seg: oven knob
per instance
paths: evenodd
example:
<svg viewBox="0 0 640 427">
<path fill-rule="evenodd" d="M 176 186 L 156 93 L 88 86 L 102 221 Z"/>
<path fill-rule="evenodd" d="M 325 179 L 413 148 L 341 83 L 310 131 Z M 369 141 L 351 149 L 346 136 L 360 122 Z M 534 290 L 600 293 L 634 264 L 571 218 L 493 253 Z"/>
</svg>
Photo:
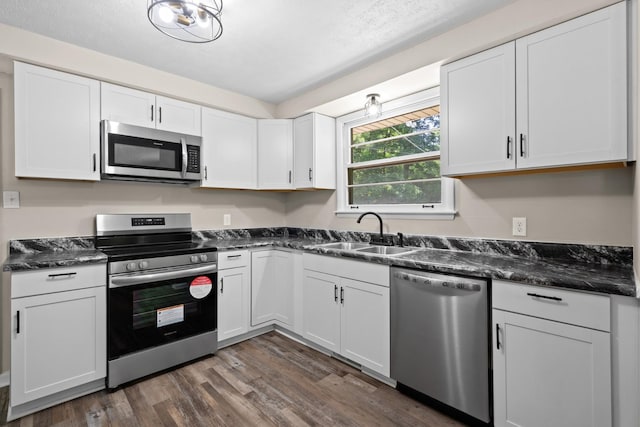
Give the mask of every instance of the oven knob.
<svg viewBox="0 0 640 427">
<path fill-rule="evenodd" d="M 126 269 L 129 271 L 135 271 L 137 268 L 137 264 L 135 262 L 131 262 L 126 265 Z"/>
<path fill-rule="evenodd" d="M 208 258 L 207 254 L 200 254 L 200 256 L 199 257 L 201 262 L 205 262 L 209 259 Z"/>
<path fill-rule="evenodd" d="M 140 269 L 144 269 L 148 268 L 149 264 L 147 261 L 142 261 L 138 264 Z"/>
<path fill-rule="evenodd" d="M 198 263 L 199 261 L 199 259 L 197 255 L 192 255 L 190 258 L 191 263 Z"/>
</svg>

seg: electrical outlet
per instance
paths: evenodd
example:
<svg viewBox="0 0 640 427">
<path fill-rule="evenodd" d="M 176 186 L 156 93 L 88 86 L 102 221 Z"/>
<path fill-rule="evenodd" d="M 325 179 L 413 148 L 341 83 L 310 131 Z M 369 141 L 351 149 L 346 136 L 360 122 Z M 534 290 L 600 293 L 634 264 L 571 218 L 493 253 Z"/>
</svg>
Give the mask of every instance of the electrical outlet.
<svg viewBox="0 0 640 427">
<path fill-rule="evenodd" d="M 229 214 L 224 214 L 223 217 L 223 225 L 227 226 L 231 224 L 231 215 Z"/>
<path fill-rule="evenodd" d="M 512 220 L 512 235 L 515 236 L 526 236 L 527 230 L 527 228 L 526 217 L 513 217 Z"/>
<path fill-rule="evenodd" d="M 19 192 L 17 191 L 3 191 L 3 207 L 6 208 L 19 208 L 20 206 L 20 201 Z"/>
</svg>

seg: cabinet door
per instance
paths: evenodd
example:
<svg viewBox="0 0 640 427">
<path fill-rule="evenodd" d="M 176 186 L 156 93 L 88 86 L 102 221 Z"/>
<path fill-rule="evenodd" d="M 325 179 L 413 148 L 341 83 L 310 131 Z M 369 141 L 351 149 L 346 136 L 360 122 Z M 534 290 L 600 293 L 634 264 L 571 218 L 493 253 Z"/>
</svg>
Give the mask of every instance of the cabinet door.
<svg viewBox="0 0 640 427">
<path fill-rule="evenodd" d="M 337 277 L 305 269 L 303 275 L 303 287 L 302 291 L 303 309 L 303 337 L 333 352 L 340 352 L 340 324 L 339 285 Z"/>
<path fill-rule="evenodd" d="M 390 311 L 389 288 L 349 279 L 342 279 L 341 296 L 341 354 L 347 358 L 359 363 L 387 377 L 390 375 Z"/>
<path fill-rule="evenodd" d="M 294 119 L 294 187 L 303 189 L 307 188 L 330 189 L 336 189 L 336 159 L 335 155 L 336 149 L 335 136 L 336 138 L 335 118 L 314 113 Z"/>
<path fill-rule="evenodd" d="M 11 406 L 15 406 L 102 378 L 106 376 L 106 287 L 96 287 L 79 290 L 12 299 L 11 342 Z"/>
<path fill-rule="evenodd" d="M 150 93 L 107 83 L 101 81 L 101 119 L 125 123 L 133 125 L 155 128 L 155 121 L 157 113 L 155 105 L 155 95 Z"/>
<path fill-rule="evenodd" d="M 156 96 L 156 103 L 157 112 L 156 125 L 158 129 L 198 136 L 202 136 L 201 125 L 201 108 L 199 105 L 160 96 Z"/>
<path fill-rule="evenodd" d="M 271 321 L 277 320 L 287 325 L 293 325 L 293 270 L 291 253 L 274 250 L 272 251 L 261 251 L 252 253 L 252 267 L 251 290 L 252 297 L 251 322 L 252 326 Z"/>
<path fill-rule="evenodd" d="M 218 274 L 218 340 L 221 341 L 247 332 L 249 323 L 249 310 L 250 294 L 249 271 L 247 267 L 224 270 L 220 270 Z"/>
<path fill-rule="evenodd" d="M 99 81 L 17 62 L 14 65 L 15 139 L 15 173 L 17 177 L 29 177 L 96 181 L 100 179 L 98 160 L 100 144 L 100 94 Z"/>
<path fill-rule="evenodd" d="M 515 52 L 514 43 L 511 42 L 441 67 L 441 175 L 459 175 L 485 172 L 511 170 L 515 167 Z"/>
<path fill-rule="evenodd" d="M 627 82 L 625 1 L 615 5 L 516 40 L 517 108 L 517 125 L 518 139 L 522 134 L 522 148 L 518 147 L 518 166 L 527 168 L 627 160 Z"/>
<path fill-rule="evenodd" d="M 494 334 L 493 341 L 494 382 L 494 414 L 496 426 L 560 426 L 601 427 L 610 426 L 612 422 L 611 395 L 610 333 L 608 333 L 493 309 Z"/>
<path fill-rule="evenodd" d="M 261 189 L 289 189 L 293 188 L 293 146 L 292 121 L 284 119 L 278 120 L 265 119 L 263 120 L 258 120 L 258 187 Z"/>
<path fill-rule="evenodd" d="M 212 188 L 228 188 L 255 189 L 257 185 L 257 123 L 256 119 L 206 108 L 202 109 L 202 135 L 203 139 L 202 154 L 203 178 L 201 186 Z"/>
</svg>

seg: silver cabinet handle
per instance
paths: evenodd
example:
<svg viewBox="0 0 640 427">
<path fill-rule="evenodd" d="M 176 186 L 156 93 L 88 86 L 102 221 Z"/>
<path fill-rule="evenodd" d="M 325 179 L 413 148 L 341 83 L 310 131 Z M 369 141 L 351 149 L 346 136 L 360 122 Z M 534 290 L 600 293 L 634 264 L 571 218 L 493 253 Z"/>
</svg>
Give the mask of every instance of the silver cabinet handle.
<svg viewBox="0 0 640 427">
<path fill-rule="evenodd" d="M 312 182 L 312 168 L 309 168 L 308 177 L 310 182 L 311 180 Z"/>
<path fill-rule="evenodd" d="M 291 183 L 292 181 L 292 173 L 291 169 L 288 173 L 288 183 Z"/>
<path fill-rule="evenodd" d="M 159 123 L 162 123 L 162 109 L 160 106 L 158 109 L 158 115 Z"/>
<path fill-rule="evenodd" d="M 224 278 L 221 278 L 220 281 L 220 292 L 222 295 L 224 288 Z"/>
<path fill-rule="evenodd" d="M 243 255 L 241 254 L 237 254 L 235 255 L 227 255 L 227 259 L 232 259 L 239 258 Z"/>
<path fill-rule="evenodd" d="M 207 167 L 206 165 L 204 169 L 205 175 L 205 180 L 208 180 L 208 172 Z"/>
<path fill-rule="evenodd" d="M 97 164 L 97 157 L 96 153 L 93 153 L 93 172 L 96 172 Z"/>
<path fill-rule="evenodd" d="M 154 107 L 152 104 L 150 109 L 151 111 L 151 116 L 150 121 L 153 122 L 154 120 Z"/>
</svg>

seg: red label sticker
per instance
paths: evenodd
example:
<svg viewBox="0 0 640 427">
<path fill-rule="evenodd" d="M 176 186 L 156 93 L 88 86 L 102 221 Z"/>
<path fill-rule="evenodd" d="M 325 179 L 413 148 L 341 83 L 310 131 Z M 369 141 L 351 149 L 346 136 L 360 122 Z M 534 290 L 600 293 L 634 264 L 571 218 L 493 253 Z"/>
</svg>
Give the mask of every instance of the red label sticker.
<svg viewBox="0 0 640 427">
<path fill-rule="evenodd" d="M 206 276 L 198 276 L 192 280 L 189 290 L 192 296 L 197 299 L 201 299 L 207 296 L 211 291 L 213 286 L 210 278 Z"/>
</svg>

